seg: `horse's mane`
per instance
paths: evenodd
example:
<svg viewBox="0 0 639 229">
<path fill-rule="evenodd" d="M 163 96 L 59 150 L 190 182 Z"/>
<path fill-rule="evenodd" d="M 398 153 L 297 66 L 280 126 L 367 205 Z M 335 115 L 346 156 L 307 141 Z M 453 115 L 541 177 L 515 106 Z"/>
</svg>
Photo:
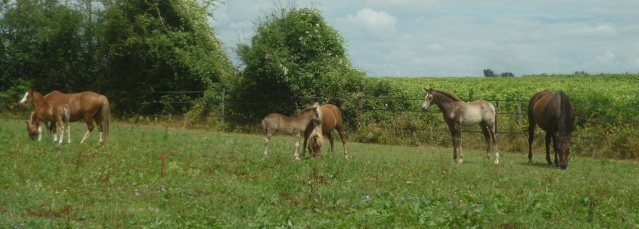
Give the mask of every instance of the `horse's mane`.
<svg viewBox="0 0 639 229">
<path fill-rule="evenodd" d="M 573 132 L 574 128 L 574 114 L 573 107 L 567 96 L 562 90 L 557 92 L 560 96 L 561 103 L 560 108 L 560 116 L 558 126 L 558 130 L 562 137 L 564 137 Z"/>
<path fill-rule="evenodd" d="M 440 94 L 441 94 L 454 101 L 463 101 L 460 98 L 453 94 L 449 92 L 445 91 L 444 91 L 433 89 L 435 91 L 439 93 Z"/>
<path fill-rule="evenodd" d="M 307 107 L 301 110 L 298 114 L 298 115 L 312 110 L 315 109 L 317 110 L 319 118 L 321 119 L 322 117 L 322 113 L 318 102 L 316 102 L 311 106 Z"/>
</svg>

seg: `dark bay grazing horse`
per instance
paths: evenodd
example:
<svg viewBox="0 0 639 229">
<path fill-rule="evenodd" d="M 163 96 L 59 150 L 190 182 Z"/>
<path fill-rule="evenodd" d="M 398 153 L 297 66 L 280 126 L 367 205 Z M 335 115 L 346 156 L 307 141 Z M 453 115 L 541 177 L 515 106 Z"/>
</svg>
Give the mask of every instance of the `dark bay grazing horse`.
<svg viewBox="0 0 639 229">
<path fill-rule="evenodd" d="M 110 118 L 111 118 L 109 101 L 106 96 L 94 92 L 88 91 L 77 93 L 67 94 L 56 91 L 51 92 L 44 96 L 39 92 L 29 89 L 25 94 L 24 98 L 19 103 L 24 104 L 31 102 L 34 108 L 34 111 L 38 111 L 47 103 L 53 106 L 68 105 L 69 115 L 69 122 L 83 120 L 86 122 L 88 129 L 83 138 L 81 143 L 85 142 L 94 128 L 94 119 L 97 124 L 100 135 L 99 140 L 100 144 L 105 144 L 109 131 Z M 56 125 L 53 120 L 49 128 L 52 129 Z"/>
<path fill-rule="evenodd" d="M 322 120 L 319 105 L 316 104 L 312 106 L 305 108 L 297 114 L 291 117 L 289 117 L 276 113 L 272 113 L 268 115 L 262 120 L 261 124 L 265 133 L 264 154 L 268 155 L 268 144 L 272 135 L 279 132 L 295 136 L 296 141 L 295 146 L 295 153 L 294 155 L 296 160 L 300 160 L 298 152 L 300 144 L 300 137 L 310 125 L 321 125 Z"/>
<path fill-rule="evenodd" d="M 486 142 L 487 159 L 490 159 L 490 141 L 491 137 L 494 146 L 495 156 L 495 164 L 499 164 L 499 157 L 497 141 L 497 113 L 494 106 L 490 102 L 483 100 L 478 100 L 468 103 L 465 102 L 456 96 L 449 92 L 437 90 L 431 88 L 426 90 L 426 95 L 422 107 L 425 111 L 433 104 L 437 105 L 440 109 L 451 133 L 454 149 L 453 162 L 457 161 L 458 153 L 460 157 L 458 163 L 463 163 L 463 158 L 461 134 L 462 126 L 480 125 Z"/>
<path fill-rule="evenodd" d="M 342 114 L 339 108 L 332 104 L 326 104 L 321 106 L 321 116 L 322 120 L 321 124 L 321 129 L 322 133 L 328 137 L 331 146 L 330 151 L 332 154 L 334 151 L 334 140 L 332 134 L 333 130 L 337 130 L 338 134 L 339 134 L 343 144 L 344 156 L 345 158 L 349 158 L 348 157 L 347 151 L 345 146 L 346 142 L 344 131 L 344 126 L 343 121 Z M 304 143 L 303 156 L 307 144 L 307 140 L 305 137 Z"/>
<path fill-rule="evenodd" d="M 550 154 L 549 144 L 552 139 L 553 147 L 555 154 L 555 165 L 563 169 L 567 169 L 568 161 L 568 157 L 570 153 L 570 143 L 571 135 L 574 129 L 575 114 L 572 104 L 562 90 L 555 92 L 546 90 L 537 93 L 530 98 L 528 113 L 529 126 L 528 130 L 529 134 L 529 163 L 532 163 L 532 145 L 534 138 L 534 132 L 536 125 L 542 128 L 546 133 L 545 139 L 546 153 L 546 159 L 549 165 L 552 165 Z"/>
</svg>

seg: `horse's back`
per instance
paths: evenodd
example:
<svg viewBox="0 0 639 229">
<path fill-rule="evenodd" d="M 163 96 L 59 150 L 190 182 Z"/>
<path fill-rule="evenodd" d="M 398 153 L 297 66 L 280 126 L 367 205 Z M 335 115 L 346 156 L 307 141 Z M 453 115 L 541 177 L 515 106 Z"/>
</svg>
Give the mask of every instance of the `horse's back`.
<svg viewBox="0 0 639 229">
<path fill-rule="evenodd" d="M 333 129 L 338 128 L 342 128 L 343 122 L 342 116 L 341 112 L 338 107 L 332 104 L 326 104 L 321 106 L 322 116 L 322 129 L 324 133 L 330 133 Z"/>
<path fill-rule="evenodd" d="M 276 113 L 272 113 L 263 118 L 261 124 L 265 132 L 273 131 L 277 131 L 278 128 L 282 119 L 284 116 L 280 114 Z"/>
<path fill-rule="evenodd" d="M 561 94 L 546 90 L 537 93 L 531 98 L 529 106 L 529 118 L 545 131 L 553 131 L 557 128 L 555 120 L 559 119 L 561 112 Z"/>
</svg>

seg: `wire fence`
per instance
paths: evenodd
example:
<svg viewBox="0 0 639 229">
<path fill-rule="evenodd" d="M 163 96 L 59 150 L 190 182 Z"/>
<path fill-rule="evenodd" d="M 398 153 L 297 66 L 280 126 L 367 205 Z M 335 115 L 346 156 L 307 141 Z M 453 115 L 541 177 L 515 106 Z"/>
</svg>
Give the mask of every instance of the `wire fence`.
<svg viewBox="0 0 639 229">
<path fill-rule="evenodd" d="M 348 96 L 330 98 L 318 96 L 282 96 L 282 98 L 293 98 L 305 101 L 325 101 L 334 100 L 349 101 L 357 106 L 345 107 L 339 108 L 354 113 L 360 116 L 369 112 L 386 112 L 398 114 L 405 113 L 440 112 L 432 109 L 424 111 L 417 106 L 414 108 L 406 108 L 378 107 L 371 105 L 376 102 L 396 102 L 414 104 L 421 104 L 422 98 L 416 98 L 380 97 L 369 96 L 347 97 Z M 218 120 L 223 124 L 228 121 L 245 121 L 245 117 L 228 115 L 226 109 L 229 104 L 240 104 L 248 106 L 259 106 L 264 104 L 256 102 L 226 98 L 233 93 L 232 91 L 220 90 L 217 99 L 210 99 L 206 101 L 194 99 L 196 100 L 158 101 L 153 103 L 162 105 L 166 107 L 185 106 L 191 106 L 196 105 L 214 107 L 220 112 L 205 116 L 205 118 L 213 118 Z M 521 98 L 510 99 L 488 100 L 496 105 L 499 115 L 506 115 L 515 117 L 519 126 L 522 126 L 525 119 L 527 119 L 527 111 L 528 101 Z M 639 124 L 639 119 L 625 118 L 610 118 L 594 117 L 588 114 L 578 114 L 576 119 L 588 122 L 605 123 Z M 575 109 L 586 108 L 593 108 L 609 110 L 639 110 L 639 107 L 598 104 L 589 104 L 577 103 L 573 104 Z M 182 118 L 188 116 L 183 112 L 179 113 L 163 112 L 164 113 L 144 114 L 122 114 L 120 118 L 128 119 L 137 117 L 168 118 Z M 158 97 L 176 95 L 203 95 L 205 91 L 160 91 L 155 93 Z M 9 106 L 0 106 L 0 112 L 28 112 L 32 108 L 25 106 L 19 106 L 15 105 Z M 0 104 L 17 104 L 18 98 L 14 99 L 0 98 Z M 291 104 L 290 108 L 299 108 Z M 168 110 L 185 110 L 183 109 L 165 109 Z M 502 109 L 506 105 L 510 109 Z M 111 101 L 111 103 L 118 103 L 118 101 Z"/>
</svg>

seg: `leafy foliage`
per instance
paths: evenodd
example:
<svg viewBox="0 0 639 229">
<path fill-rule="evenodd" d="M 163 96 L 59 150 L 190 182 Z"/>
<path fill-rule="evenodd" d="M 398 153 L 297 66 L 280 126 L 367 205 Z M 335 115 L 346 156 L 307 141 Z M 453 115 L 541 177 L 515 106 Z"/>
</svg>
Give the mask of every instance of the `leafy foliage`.
<svg viewBox="0 0 639 229">
<path fill-rule="evenodd" d="M 318 10 L 310 8 L 300 8 L 291 7 L 274 11 L 257 23 L 256 32 L 248 44 L 238 44 L 237 53 L 243 64 L 242 78 L 236 82 L 234 98 L 240 100 L 251 101 L 259 106 L 243 107 L 233 107 L 234 111 L 251 117 L 260 118 L 271 112 L 277 112 L 289 114 L 294 113 L 295 109 L 309 103 L 295 98 L 301 96 L 319 96 L 327 99 L 321 103 L 329 102 L 341 105 L 341 100 L 336 96 L 344 96 L 356 94 L 362 90 L 364 78 L 363 74 L 353 68 L 347 58 L 343 39 L 336 30 L 328 25 Z"/>
<path fill-rule="evenodd" d="M 2 1 L 0 9 L 0 66 L 0 90 L 12 93 L 23 93 L 27 87 L 46 93 L 55 90 L 70 92 L 91 90 L 103 93 L 111 99 L 115 113 L 157 113 L 165 109 L 160 100 L 167 101 L 154 93 L 160 91 L 204 90 L 211 88 L 220 88 L 236 75 L 236 70 L 208 22 L 208 9 L 216 4 L 216 0 L 193 1 L 183 0 L 155 1 L 138 0 L 90 1 L 63 1 L 53 0 L 43 1 L 26 0 L 22 1 Z M 186 104 L 176 110 L 189 109 Z M 11 93 L 8 97 L 20 97 Z M 197 98 L 191 94 L 188 99 Z"/>
<path fill-rule="evenodd" d="M 150 2 L 142 0 L 120 0 L 108 5 L 105 13 L 106 21 L 103 34 L 105 38 L 104 52 L 106 53 L 110 71 L 104 80 L 107 89 L 119 104 L 119 110 L 150 113 L 158 111 L 162 106 L 156 102 L 157 96 L 153 93 L 160 91 L 203 90 L 213 87 L 221 87 L 224 81 L 234 76 L 234 67 L 226 55 L 219 40 L 215 36 L 214 31 L 208 25 L 205 8 L 192 1 L 183 1 L 179 0 Z M 144 101 L 141 105 L 139 101 Z"/>
<path fill-rule="evenodd" d="M 58 90 L 69 91 L 75 90 L 90 89 L 94 86 L 86 73 L 91 67 L 86 65 L 86 57 L 91 55 L 86 48 L 89 39 L 82 36 L 89 32 L 84 29 L 84 20 L 81 13 L 55 1 L 18 1 L 10 3 L 4 3 L 0 8 L 0 12 L 3 16 L 0 20 L 0 42 L 1 46 L 0 63 L 3 67 L 0 70 L 0 90 L 8 90 L 12 85 L 20 88 L 27 87 L 32 87 L 42 91 Z"/>
</svg>

